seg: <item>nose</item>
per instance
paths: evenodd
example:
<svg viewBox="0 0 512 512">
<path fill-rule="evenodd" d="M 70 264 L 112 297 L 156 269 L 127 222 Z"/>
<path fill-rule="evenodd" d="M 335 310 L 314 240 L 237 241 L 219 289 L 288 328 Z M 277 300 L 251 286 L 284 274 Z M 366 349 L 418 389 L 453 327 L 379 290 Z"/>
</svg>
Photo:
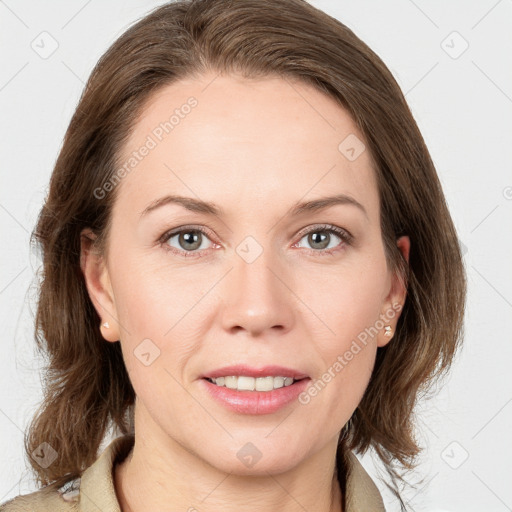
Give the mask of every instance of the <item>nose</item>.
<svg viewBox="0 0 512 512">
<path fill-rule="evenodd" d="M 275 333 L 284 334 L 292 328 L 296 311 L 296 299 L 287 282 L 289 277 L 277 260 L 271 257 L 270 252 L 264 250 L 254 261 L 246 260 L 237 254 L 233 256 L 234 266 L 227 276 L 221 304 L 221 317 L 224 330 L 233 334 L 237 331 L 244 331 L 251 336 L 266 336 Z"/>
</svg>

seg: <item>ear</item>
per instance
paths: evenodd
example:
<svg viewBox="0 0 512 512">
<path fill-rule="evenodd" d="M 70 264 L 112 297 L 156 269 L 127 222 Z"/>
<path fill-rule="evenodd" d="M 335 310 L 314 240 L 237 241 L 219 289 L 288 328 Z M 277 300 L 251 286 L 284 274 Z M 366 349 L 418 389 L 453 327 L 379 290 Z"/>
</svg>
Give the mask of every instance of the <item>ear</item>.
<svg viewBox="0 0 512 512">
<path fill-rule="evenodd" d="M 395 332 L 397 323 L 405 302 L 407 293 L 407 288 L 402 276 L 395 272 L 391 279 L 390 291 L 384 302 L 380 317 L 384 323 L 384 326 L 378 335 L 377 342 L 378 347 L 386 346 L 392 338 Z M 407 263 L 409 262 L 410 240 L 408 236 L 402 236 L 397 241 L 397 245 Z M 391 335 L 386 335 L 386 331 L 385 326 L 389 326 Z"/>
<path fill-rule="evenodd" d="M 116 308 L 107 267 L 103 258 L 98 252 L 93 243 L 97 237 L 90 228 L 85 228 L 80 235 L 81 246 L 80 259 L 80 265 L 86 284 L 89 296 L 101 320 L 99 328 L 105 340 L 112 342 L 116 342 L 120 339 Z M 108 327 L 104 326 L 105 322 L 108 322 Z"/>
</svg>

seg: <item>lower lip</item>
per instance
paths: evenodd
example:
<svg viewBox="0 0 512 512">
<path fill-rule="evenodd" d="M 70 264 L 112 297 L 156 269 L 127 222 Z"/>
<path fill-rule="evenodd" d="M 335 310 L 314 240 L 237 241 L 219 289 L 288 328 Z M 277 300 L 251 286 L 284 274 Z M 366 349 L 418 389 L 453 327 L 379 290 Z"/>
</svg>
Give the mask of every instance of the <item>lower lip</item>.
<svg viewBox="0 0 512 512">
<path fill-rule="evenodd" d="M 213 398 L 226 407 L 238 413 L 257 415 L 269 414 L 277 411 L 297 399 L 298 395 L 305 390 L 310 380 L 306 378 L 296 382 L 289 386 L 283 387 L 266 392 L 260 391 L 238 391 L 238 390 L 216 385 L 203 378 L 201 380 L 207 391 Z"/>
</svg>

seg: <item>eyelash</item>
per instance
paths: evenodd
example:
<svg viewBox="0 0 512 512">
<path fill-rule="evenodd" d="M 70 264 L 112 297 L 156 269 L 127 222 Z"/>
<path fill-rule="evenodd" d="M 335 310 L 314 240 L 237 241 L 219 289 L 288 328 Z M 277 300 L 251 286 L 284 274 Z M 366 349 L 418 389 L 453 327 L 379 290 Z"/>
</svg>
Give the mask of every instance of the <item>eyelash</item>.
<svg viewBox="0 0 512 512">
<path fill-rule="evenodd" d="M 306 251 L 315 255 L 326 256 L 331 256 L 343 248 L 344 243 L 351 246 L 354 238 L 348 231 L 333 225 L 325 224 L 311 226 L 308 230 L 299 233 L 299 242 L 305 236 L 311 233 L 320 232 L 324 232 L 333 233 L 339 237 L 343 243 L 341 247 L 339 246 L 328 250 L 312 249 L 306 249 Z M 192 257 L 196 258 L 203 257 L 200 253 L 206 250 L 198 251 L 179 251 L 175 248 L 171 247 L 167 243 L 173 236 L 188 232 L 199 232 L 207 236 L 209 239 L 214 238 L 211 231 L 203 227 L 195 226 L 185 226 L 165 232 L 158 240 L 164 250 L 185 257 Z"/>
</svg>

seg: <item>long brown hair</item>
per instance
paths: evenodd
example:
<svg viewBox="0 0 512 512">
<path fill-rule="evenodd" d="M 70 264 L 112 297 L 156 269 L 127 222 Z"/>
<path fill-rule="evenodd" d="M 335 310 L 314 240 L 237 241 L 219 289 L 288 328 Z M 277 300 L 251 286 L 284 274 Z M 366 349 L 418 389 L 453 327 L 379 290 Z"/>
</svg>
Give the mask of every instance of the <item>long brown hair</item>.
<svg viewBox="0 0 512 512">
<path fill-rule="evenodd" d="M 121 149 L 143 108 L 155 91 L 178 80 L 212 70 L 217 73 L 240 73 L 247 77 L 277 76 L 305 82 L 324 92 L 349 111 L 362 134 L 375 164 L 381 204 L 381 227 L 388 265 L 405 278 L 409 291 L 392 341 L 378 350 L 374 370 L 363 398 L 340 437 L 337 458 L 340 468 L 345 467 L 347 449 L 362 453 L 372 446 L 393 480 L 393 492 L 401 501 L 395 479 L 402 479 L 394 466 L 396 461 L 405 471 L 413 468 L 420 450 L 413 435 L 413 410 L 419 396 L 448 370 L 462 339 L 466 279 L 458 239 L 431 157 L 400 88 L 382 60 L 345 25 L 302 0 L 181 0 L 160 6 L 127 30 L 103 55 L 92 72 L 71 121 L 51 177 L 49 191 L 33 234 L 42 249 L 43 263 L 36 322 L 36 343 L 48 359 L 43 401 L 27 431 L 24 445 L 38 482 L 60 484 L 79 475 L 97 459 L 99 448 L 110 426 L 122 433 L 130 432 L 135 394 L 125 368 L 119 343 L 108 343 L 101 337 L 99 317 L 89 297 L 80 267 L 80 231 L 88 226 L 98 235 L 98 250 L 104 250 L 117 188 L 100 196 L 95 192 L 116 177 Z M 29 456 L 44 441 L 55 449 L 59 457 L 45 469 Z M 411 246 L 408 266 L 396 245 L 398 236 L 409 235 Z"/>
</svg>

